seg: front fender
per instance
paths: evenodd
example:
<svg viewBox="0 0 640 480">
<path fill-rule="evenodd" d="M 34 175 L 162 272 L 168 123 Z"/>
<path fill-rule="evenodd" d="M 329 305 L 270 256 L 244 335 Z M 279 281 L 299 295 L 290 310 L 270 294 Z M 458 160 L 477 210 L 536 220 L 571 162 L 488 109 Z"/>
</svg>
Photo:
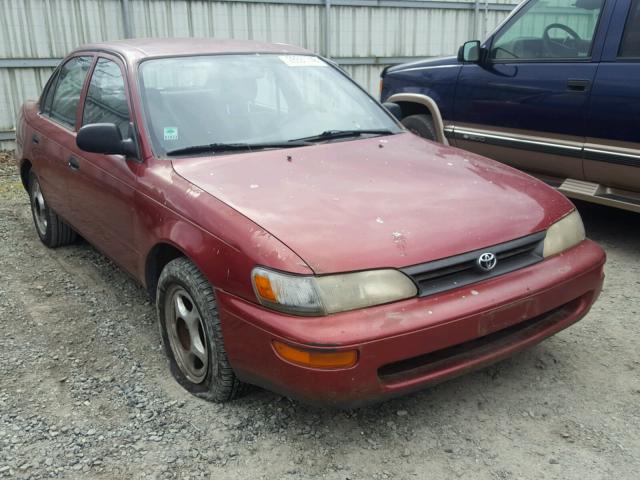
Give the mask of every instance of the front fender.
<svg viewBox="0 0 640 480">
<path fill-rule="evenodd" d="M 215 287 L 253 301 L 255 297 L 250 279 L 252 270 L 257 264 L 294 273 L 307 274 L 313 273 L 302 259 L 275 237 L 241 214 L 219 200 L 193 186 L 176 174 L 168 163 L 154 168 L 158 177 L 167 176 L 171 181 L 165 184 L 166 189 L 155 192 L 163 196 L 156 199 L 144 194 L 138 196 L 139 225 L 138 240 L 144 261 L 138 265 L 138 277 L 148 289 L 147 266 L 156 246 L 162 244 L 171 246 L 189 258 Z"/>
<path fill-rule="evenodd" d="M 457 81 L 462 66 L 457 63 L 444 63 L 435 65 L 412 64 L 399 66 L 389 70 L 383 77 L 383 85 L 381 98 L 386 102 L 392 96 L 398 94 L 414 94 L 426 96 L 435 102 L 444 121 L 452 120 Z"/>
</svg>

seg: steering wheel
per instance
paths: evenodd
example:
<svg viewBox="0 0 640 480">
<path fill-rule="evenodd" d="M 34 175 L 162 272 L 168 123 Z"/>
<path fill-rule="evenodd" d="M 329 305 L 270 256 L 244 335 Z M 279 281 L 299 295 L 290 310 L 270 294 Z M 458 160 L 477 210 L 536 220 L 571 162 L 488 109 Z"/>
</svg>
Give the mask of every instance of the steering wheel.
<svg viewBox="0 0 640 480">
<path fill-rule="evenodd" d="M 500 46 L 498 46 L 493 49 L 493 58 L 502 58 L 497 56 L 498 52 L 503 52 L 507 54 L 512 58 L 519 58 L 519 56 L 512 52 Z"/>
<path fill-rule="evenodd" d="M 577 50 L 577 48 L 573 48 L 566 45 L 566 39 L 563 43 L 552 39 L 549 35 L 549 31 L 553 29 L 558 29 L 562 30 L 568 34 L 573 38 L 575 45 L 579 45 L 579 42 L 582 40 L 578 33 L 571 28 L 563 24 L 559 23 L 552 23 L 546 27 L 543 33 L 543 41 L 547 49 L 551 53 L 555 53 L 553 47 L 560 47 L 564 50 Z M 549 46 L 554 46 L 550 48 Z"/>
</svg>

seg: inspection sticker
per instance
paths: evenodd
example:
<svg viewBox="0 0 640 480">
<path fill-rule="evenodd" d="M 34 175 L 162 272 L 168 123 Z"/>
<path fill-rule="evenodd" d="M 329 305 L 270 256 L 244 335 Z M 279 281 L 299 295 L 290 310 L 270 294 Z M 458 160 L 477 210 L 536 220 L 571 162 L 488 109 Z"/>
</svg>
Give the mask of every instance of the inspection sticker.
<svg viewBox="0 0 640 480">
<path fill-rule="evenodd" d="M 319 58 L 314 56 L 302 55 L 286 55 L 284 56 L 279 56 L 280 60 L 284 62 L 287 65 L 293 67 L 297 67 L 320 66 L 324 67 L 328 65 Z"/>
<path fill-rule="evenodd" d="M 167 141 L 178 140 L 178 128 L 176 127 L 164 127 L 164 140 Z"/>
</svg>

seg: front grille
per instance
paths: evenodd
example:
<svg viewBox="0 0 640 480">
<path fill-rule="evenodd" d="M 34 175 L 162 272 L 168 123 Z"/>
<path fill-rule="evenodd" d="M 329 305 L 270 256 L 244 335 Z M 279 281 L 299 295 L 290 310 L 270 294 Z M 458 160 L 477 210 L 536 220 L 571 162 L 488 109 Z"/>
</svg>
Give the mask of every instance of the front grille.
<svg viewBox="0 0 640 480">
<path fill-rule="evenodd" d="M 543 247 L 545 232 L 539 232 L 531 235 L 490 247 L 426 263 L 404 268 L 403 272 L 411 277 L 418 287 L 420 297 L 438 293 L 478 282 L 501 275 L 535 264 L 543 259 Z M 487 252 L 495 254 L 497 258 L 497 264 L 494 269 L 488 272 L 483 271 L 477 267 L 477 260 L 480 255 Z"/>
</svg>

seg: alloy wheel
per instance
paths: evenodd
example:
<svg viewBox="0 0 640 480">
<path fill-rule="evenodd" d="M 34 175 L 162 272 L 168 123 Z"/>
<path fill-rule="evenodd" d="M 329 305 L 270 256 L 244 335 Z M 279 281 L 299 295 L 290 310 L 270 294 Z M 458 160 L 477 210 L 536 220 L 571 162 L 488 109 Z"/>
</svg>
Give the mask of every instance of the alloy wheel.
<svg viewBox="0 0 640 480">
<path fill-rule="evenodd" d="M 197 384 L 202 382 L 207 375 L 209 353 L 204 333 L 203 320 L 191 296 L 182 286 L 174 285 L 169 288 L 165 299 L 165 318 L 167 335 L 172 352 L 178 367 L 188 380 Z"/>
<path fill-rule="evenodd" d="M 34 178 L 31 191 L 31 204 L 36 227 L 40 235 L 44 237 L 46 234 L 47 226 L 48 222 L 46 212 L 46 204 L 38 180 Z"/>
</svg>

